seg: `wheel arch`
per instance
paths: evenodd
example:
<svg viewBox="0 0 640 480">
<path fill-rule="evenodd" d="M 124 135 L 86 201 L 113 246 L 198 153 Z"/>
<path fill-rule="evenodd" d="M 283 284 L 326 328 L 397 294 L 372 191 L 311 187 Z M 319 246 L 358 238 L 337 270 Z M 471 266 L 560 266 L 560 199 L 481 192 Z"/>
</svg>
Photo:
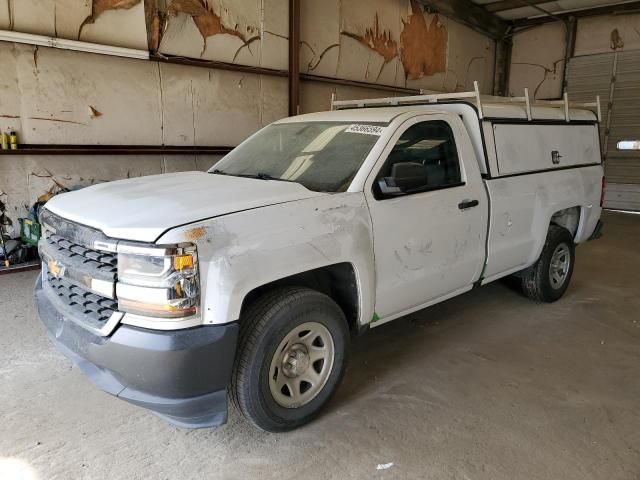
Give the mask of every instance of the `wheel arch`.
<svg viewBox="0 0 640 480">
<path fill-rule="evenodd" d="M 358 333 L 366 327 L 360 323 L 361 309 L 361 294 L 356 270 L 353 264 L 346 261 L 301 272 L 277 279 L 256 287 L 247 293 L 242 300 L 240 318 L 248 306 L 256 299 L 270 290 L 285 286 L 303 286 L 321 292 L 333 299 L 343 311 L 347 320 L 349 328 L 352 333 Z"/>
<path fill-rule="evenodd" d="M 567 203 L 571 206 L 561 205 L 557 205 L 553 208 L 541 213 L 537 221 L 533 223 L 539 225 L 535 230 L 532 249 L 526 265 L 527 268 L 534 264 L 539 258 L 542 253 L 543 249 L 550 227 L 554 225 L 567 229 L 577 244 L 583 228 L 584 219 L 583 210 L 583 206 Z"/>
<path fill-rule="evenodd" d="M 550 220 L 549 225 L 556 225 L 564 228 L 570 232 L 575 241 L 582 218 L 582 206 L 572 206 L 574 207 L 563 208 L 553 213 Z"/>
</svg>

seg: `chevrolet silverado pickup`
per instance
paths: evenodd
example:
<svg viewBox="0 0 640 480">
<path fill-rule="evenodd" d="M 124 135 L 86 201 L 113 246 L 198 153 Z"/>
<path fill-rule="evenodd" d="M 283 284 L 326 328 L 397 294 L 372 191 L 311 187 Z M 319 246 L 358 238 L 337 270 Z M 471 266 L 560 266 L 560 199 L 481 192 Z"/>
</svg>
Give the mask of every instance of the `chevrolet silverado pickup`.
<svg viewBox="0 0 640 480">
<path fill-rule="evenodd" d="M 362 332 L 501 278 L 515 275 L 526 295 L 539 302 L 556 302 L 568 288 L 576 259 L 575 246 L 599 235 L 604 182 L 597 117 L 591 110 L 564 102 L 521 104 L 512 99 L 483 101 L 479 96 L 458 94 L 334 102 L 332 111 L 302 115 L 277 121 L 248 138 L 207 172 L 172 173 L 104 183 L 52 198 L 40 216 L 44 234 L 39 245 L 43 268 L 35 292 L 40 317 L 55 345 L 103 391 L 152 411 L 173 424 L 188 428 L 216 426 L 226 422 L 228 397 L 255 426 L 268 431 L 287 431 L 312 420 L 334 393 L 344 373 L 351 339 Z"/>
</svg>

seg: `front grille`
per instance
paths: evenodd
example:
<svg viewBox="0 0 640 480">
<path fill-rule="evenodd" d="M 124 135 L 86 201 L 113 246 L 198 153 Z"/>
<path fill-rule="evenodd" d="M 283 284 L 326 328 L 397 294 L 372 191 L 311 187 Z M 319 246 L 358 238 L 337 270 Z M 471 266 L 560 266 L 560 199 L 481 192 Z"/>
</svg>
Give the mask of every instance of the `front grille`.
<svg viewBox="0 0 640 480">
<path fill-rule="evenodd" d="M 92 293 L 69 281 L 62 278 L 56 278 L 47 271 L 47 282 L 52 291 L 64 305 L 70 309 L 93 329 L 102 329 L 106 323 L 117 310 L 117 301 Z"/>
<path fill-rule="evenodd" d="M 117 279 L 117 253 L 109 250 L 115 250 L 116 241 L 106 237 L 98 230 L 71 222 L 56 215 L 45 209 L 40 217 L 43 228 L 43 235 L 39 244 L 39 249 L 43 262 L 43 282 L 48 295 L 52 297 L 61 313 L 79 325 L 101 335 L 110 335 L 123 314 L 118 311 L 118 305 L 115 299 L 115 287 Z M 101 250 L 94 248 L 96 244 L 100 245 Z"/>
<path fill-rule="evenodd" d="M 49 233 L 45 231 L 45 240 L 50 248 L 48 249 L 53 255 L 56 260 L 62 260 L 66 259 L 73 263 L 79 262 L 84 268 L 94 270 L 98 273 L 92 278 L 109 278 L 114 280 L 117 273 L 117 253 L 104 252 L 91 249 L 66 239 L 56 234 Z"/>
</svg>

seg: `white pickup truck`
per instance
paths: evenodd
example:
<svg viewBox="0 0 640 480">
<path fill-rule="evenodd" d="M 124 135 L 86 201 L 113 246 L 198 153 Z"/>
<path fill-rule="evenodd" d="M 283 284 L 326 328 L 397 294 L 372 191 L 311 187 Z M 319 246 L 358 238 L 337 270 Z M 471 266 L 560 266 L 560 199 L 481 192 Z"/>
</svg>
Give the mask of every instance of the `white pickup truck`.
<svg viewBox="0 0 640 480">
<path fill-rule="evenodd" d="M 208 171 L 167 174 L 110 182 L 54 197 L 42 212 L 43 237 L 39 246 L 44 265 L 35 290 L 39 314 L 55 344 L 101 389 L 152 411 L 176 425 L 192 428 L 220 425 L 227 420 L 227 395 L 254 425 L 268 431 L 286 431 L 312 420 L 335 391 L 345 369 L 350 340 L 354 335 L 508 275 L 520 277 L 524 293 L 537 301 L 551 302 L 560 298 L 568 287 L 575 261 L 574 246 L 599 235 L 603 180 L 597 118 L 590 110 L 563 103 L 545 105 L 481 99 L 475 93 L 336 102 L 332 111 L 287 118 L 261 129 Z"/>
</svg>

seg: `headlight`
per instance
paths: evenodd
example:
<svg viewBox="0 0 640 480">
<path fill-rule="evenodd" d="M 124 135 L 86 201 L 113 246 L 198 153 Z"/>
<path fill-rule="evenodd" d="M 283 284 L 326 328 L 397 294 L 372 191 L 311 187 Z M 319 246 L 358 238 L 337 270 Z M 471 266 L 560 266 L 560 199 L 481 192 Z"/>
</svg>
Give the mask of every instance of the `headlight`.
<svg viewBox="0 0 640 480">
<path fill-rule="evenodd" d="M 117 249 L 118 253 L 118 281 L 116 285 L 116 295 L 120 311 L 146 316 L 172 318 L 192 316 L 196 313 L 199 300 L 198 271 L 196 250 L 194 245 L 167 247 L 144 246 L 119 242 Z"/>
</svg>

